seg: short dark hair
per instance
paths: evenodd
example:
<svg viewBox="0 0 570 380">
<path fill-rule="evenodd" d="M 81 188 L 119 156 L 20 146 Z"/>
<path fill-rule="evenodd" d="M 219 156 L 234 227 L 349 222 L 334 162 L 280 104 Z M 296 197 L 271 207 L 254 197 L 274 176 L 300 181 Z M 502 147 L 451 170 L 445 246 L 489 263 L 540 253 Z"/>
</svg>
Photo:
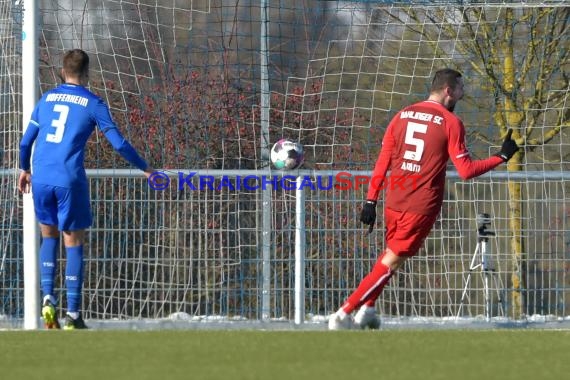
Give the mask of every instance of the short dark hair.
<svg viewBox="0 0 570 380">
<path fill-rule="evenodd" d="M 447 68 L 439 70 L 435 73 L 432 83 L 430 91 L 435 92 L 443 89 L 448 86 L 455 89 L 458 84 L 459 80 L 462 76 L 461 73 L 453 69 Z"/>
<path fill-rule="evenodd" d="M 86 52 L 80 49 L 73 49 L 68 51 L 64 54 L 63 61 L 63 68 L 68 75 L 82 76 L 87 74 L 89 69 L 89 57 Z"/>
</svg>

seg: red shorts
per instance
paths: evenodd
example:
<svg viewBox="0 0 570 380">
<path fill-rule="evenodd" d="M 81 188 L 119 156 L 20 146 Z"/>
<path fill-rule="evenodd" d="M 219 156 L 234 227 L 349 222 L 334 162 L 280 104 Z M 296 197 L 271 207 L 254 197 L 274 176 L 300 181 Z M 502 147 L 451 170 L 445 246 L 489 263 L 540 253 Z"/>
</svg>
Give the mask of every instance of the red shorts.
<svg viewBox="0 0 570 380">
<path fill-rule="evenodd" d="M 410 257 L 415 255 L 421 247 L 425 239 L 428 235 L 437 219 L 438 215 L 429 216 L 397 211 L 385 207 L 386 245 L 398 256 Z"/>
</svg>

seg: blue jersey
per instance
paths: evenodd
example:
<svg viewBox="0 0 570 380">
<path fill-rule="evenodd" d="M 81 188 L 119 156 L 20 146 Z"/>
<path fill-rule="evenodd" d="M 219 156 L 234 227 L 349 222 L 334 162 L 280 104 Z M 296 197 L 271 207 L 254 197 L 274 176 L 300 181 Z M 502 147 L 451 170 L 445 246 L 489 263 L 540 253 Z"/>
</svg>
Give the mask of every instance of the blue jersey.
<svg viewBox="0 0 570 380">
<path fill-rule="evenodd" d="M 33 111 L 30 122 L 20 145 L 20 167 L 24 170 L 30 170 L 30 158 L 32 145 L 35 141 L 32 163 L 33 167 L 32 179 L 34 183 L 65 187 L 71 187 L 77 184 L 88 183 L 84 167 L 84 155 L 86 143 L 97 125 L 115 149 L 132 164 L 142 170 L 147 169 L 147 164 L 121 135 L 112 119 L 109 109 L 102 99 L 82 86 L 70 84 L 63 84 L 44 94 Z"/>
</svg>

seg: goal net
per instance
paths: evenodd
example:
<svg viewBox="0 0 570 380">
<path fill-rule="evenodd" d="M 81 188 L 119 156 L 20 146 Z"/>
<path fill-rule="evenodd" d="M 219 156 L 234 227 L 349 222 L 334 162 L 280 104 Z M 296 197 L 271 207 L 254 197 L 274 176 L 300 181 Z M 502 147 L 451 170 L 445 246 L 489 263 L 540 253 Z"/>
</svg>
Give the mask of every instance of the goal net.
<svg viewBox="0 0 570 380">
<path fill-rule="evenodd" d="M 154 189 L 116 153 L 98 131 L 87 145 L 86 166 L 89 171 L 94 222 L 87 235 L 83 309 L 86 320 L 222 319 L 227 320 L 292 320 L 295 310 L 296 193 L 267 162 L 267 148 L 283 136 L 301 142 L 306 150 L 304 208 L 304 314 L 307 321 L 320 321 L 335 311 L 371 268 L 384 246 L 382 218 L 370 236 L 357 220 L 367 186 L 359 182 L 373 168 L 387 122 L 400 108 L 426 97 L 433 72 L 442 67 L 457 68 L 465 77 L 466 95 L 455 111 L 465 122 L 470 152 L 478 159 L 496 152 L 507 127 L 523 148 L 507 166 L 473 181 L 460 181 L 450 165 L 444 207 L 432 233 L 417 256 L 408 261 L 388 285 L 376 307 L 386 320 L 407 321 L 490 318 L 518 321 L 533 316 L 560 318 L 570 315 L 570 236 L 568 103 L 569 99 L 569 10 L 562 1 L 382 1 L 310 1 L 266 2 L 129 0 L 40 1 L 40 68 L 38 84 L 42 93 L 60 83 L 61 56 L 69 48 L 83 48 L 91 57 L 89 89 L 106 100 L 122 133 L 152 165 L 171 177 L 170 185 L 163 192 Z M 23 75 L 20 68 L 22 1 L 0 1 L 0 113 L 3 127 L 0 133 L 0 247 L 0 319 L 17 320 L 22 317 L 21 198 L 15 189 L 22 119 L 20 82 Z M 490 271 L 482 271 L 478 264 L 477 215 L 488 212 L 495 235 L 489 239 Z M 59 305 L 65 308 L 63 280 L 58 276 Z M 338 172 L 344 172 L 344 189 L 325 185 L 338 182 Z M 62 250 L 59 273 L 66 264 Z"/>
</svg>

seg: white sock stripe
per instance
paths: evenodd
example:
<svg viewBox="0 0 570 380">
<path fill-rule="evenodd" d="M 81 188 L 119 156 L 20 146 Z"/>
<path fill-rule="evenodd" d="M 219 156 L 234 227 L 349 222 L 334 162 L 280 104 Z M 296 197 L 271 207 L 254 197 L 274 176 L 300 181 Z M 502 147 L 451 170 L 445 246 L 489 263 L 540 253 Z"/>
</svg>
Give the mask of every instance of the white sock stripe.
<svg viewBox="0 0 570 380">
<path fill-rule="evenodd" d="M 386 281 L 386 283 L 391 276 L 393 272 L 389 269 L 389 271 L 378 280 L 360 299 L 359 302 L 363 302 L 367 297 L 372 292 Z"/>
</svg>

